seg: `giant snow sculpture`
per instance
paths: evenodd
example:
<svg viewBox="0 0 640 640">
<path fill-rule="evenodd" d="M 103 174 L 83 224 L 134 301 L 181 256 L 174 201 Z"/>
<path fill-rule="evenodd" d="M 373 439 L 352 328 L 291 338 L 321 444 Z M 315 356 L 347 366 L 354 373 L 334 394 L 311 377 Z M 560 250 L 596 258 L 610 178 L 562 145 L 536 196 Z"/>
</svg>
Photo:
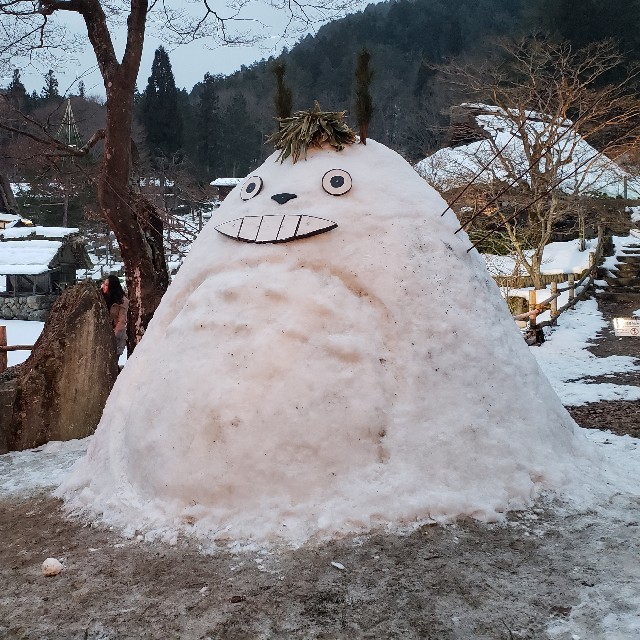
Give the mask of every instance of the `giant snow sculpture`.
<svg viewBox="0 0 640 640">
<path fill-rule="evenodd" d="M 399 155 L 370 139 L 367 145 L 351 144 L 339 152 L 329 146 L 308 150 L 306 159 L 278 161 L 275 153 L 229 196 L 196 241 L 135 352 L 118 379 L 86 457 L 80 461 L 59 491 L 71 509 L 84 510 L 121 527 L 171 530 L 182 527 L 222 538 L 302 541 L 312 536 L 365 530 L 378 525 L 401 525 L 464 514 L 492 520 L 508 510 L 528 506 L 543 488 L 563 488 L 592 454 L 523 342 L 496 287 L 464 233 L 454 234 L 459 222 L 440 197 Z"/>
</svg>

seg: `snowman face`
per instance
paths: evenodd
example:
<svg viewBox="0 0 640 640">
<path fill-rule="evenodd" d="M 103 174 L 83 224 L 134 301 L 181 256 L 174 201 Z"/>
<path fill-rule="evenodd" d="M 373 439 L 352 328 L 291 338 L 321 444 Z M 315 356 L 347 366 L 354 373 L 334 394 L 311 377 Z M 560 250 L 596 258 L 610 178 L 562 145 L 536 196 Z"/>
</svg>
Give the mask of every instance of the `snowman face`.
<svg viewBox="0 0 640 640">
<path fill-rule="evenodd" d="M 332 230 L 337 227 L 336 223 L 327 219 L 309 215 L 283 212 L 275 214 L 259 215 L 249 215 L 226 222 L 215 227 L 218 232 L 237 240 L 254 243 L 280 243 L 305 238 Z M 322 175 L 321 183 L 323 190 L 332 197 L 345 196 L 352 188 L 352 176 L 344 169 L 330 169 Z M 269 198 L 268 194 L 263 192 L 264 182 L 260 175 L 251 175 L 241 186 L 239 196 L 241 200 L 247 202 L 255 198 Z M 269 197 L 279 205 L 284 205 L 298 197 L 296 193 L 278 192 Z"/>
</svg>

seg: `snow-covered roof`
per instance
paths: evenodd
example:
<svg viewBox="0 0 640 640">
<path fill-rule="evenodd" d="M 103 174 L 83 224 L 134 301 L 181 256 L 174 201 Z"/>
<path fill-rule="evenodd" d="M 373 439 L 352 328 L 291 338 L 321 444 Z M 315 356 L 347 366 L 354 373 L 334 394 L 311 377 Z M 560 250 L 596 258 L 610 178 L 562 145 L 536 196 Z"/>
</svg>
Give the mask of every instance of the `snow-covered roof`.
<svg viewBox="0 0 640 640">
<path fill-rule="evenodd" d="M 13 238 L 27 238 L 31 235 L 44 238 L 62 238 L 79 232 L 79 228 L 59 227 L 27 226 L 25 227 L 12 227 L 0 231 L 0 236 L 6 239 Z"/>
<path fill-rule="evenodd" d="M 210 183 L 211 186 L 220 187 L 233 187 L 237 185 L 242 182 L 243 178 L 218 178 Z"/>
<path fill-rule="evenodd" d="M 14 240 L 12 241 L 0 242 L 0 275 L 35 275 L 47 272 L 50 264 L 62 246 L 62 242 L 49 240 L 38 240 L 24 241 Z"/>
<path fill-rule="evenodd" d="M 526 181 L 529 162 L 523 148 L 522 135 L 515 132 L 516 123 L 497 107 L 475 105 L 462 105 L 485 112 L 473 114 L 477 123 L 491 138 L 452 148 L 444 148 L 419 162 L 415 167 L 419 174 L 440 191 L 445 191 L 474 182 L 480 184 L 503 180 L 511 181 L 516 174 Z M 571 121 L 553 122 L 550 116 L 530 111 L 525 130 L 533 145 L 535 137 L 553 136 L 558 139 L 551 153 L 554 165 L 559 157 L 564 162 L 557 172 L 557 178 L 562 180 L 558 187 L 565 192 L 573 194 L 597 194 L 622 198 L 626 178 L 628 198 L 640 198 L 640 180 L 630 175 L 608 157 L 600 153 L 573 130 Z M 547 158 L 543 157 L 540 162 L 542 172 Z"/>
<path fill-rule="evenodd" d="M 589 267 L 589 252 L 595 251 L 597 244 L 597 239 L 586 240 L 586 251 L 579 251 L 579 239 L 566 242 L 555 242 L 547 244 L 544 249 L 541 267 L 541 273 L 545 275 L 574 273 L 578 275 Z M 525 276 L 529 274 L 522 265 L 518 265 L 513 256 L 502 256 L 490 254 L 483 254 L 489 272 L 494 276 Z M 534 251 L 527 251 L 526 253 L 529 258 Z"/>
<path fill-rule="evenodd" d="M 162 180 L 159 178 L 139 178 L 139 185 L 142 187 L 158 187 L 162 186 Z M 164 178 L 164 187 L 174 187 L 174 181 Z"/>
</svg>

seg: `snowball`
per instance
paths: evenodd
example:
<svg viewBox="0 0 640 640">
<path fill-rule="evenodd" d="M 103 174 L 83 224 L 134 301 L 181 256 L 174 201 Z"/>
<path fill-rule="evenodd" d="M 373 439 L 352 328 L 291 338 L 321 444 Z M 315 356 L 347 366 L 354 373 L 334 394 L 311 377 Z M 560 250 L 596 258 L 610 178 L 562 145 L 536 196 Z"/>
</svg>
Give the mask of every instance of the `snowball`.
<svg viewBox="0 0 640 640">
<path fill-rule="evenodd" d="M 42 569 L 44 576 L 48 577 L 57 575 L 62 572 L 63 566 L 61 562 L 54 558 L 47 558 L 42 565 Z"/>
</svg>

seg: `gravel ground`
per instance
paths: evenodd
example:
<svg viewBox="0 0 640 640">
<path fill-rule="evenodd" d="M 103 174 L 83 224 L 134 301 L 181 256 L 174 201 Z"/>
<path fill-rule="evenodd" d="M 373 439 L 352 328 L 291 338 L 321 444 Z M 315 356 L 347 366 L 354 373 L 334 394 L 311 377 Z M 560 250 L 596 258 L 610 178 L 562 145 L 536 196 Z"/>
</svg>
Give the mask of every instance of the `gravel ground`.
<svg viewBox="0 0 640 640">
<path fill-rule="evenodd" d="M 238 553 L 223 548 L 205 553 L 196 542 L 180 539 L 175 546 L 120 538 L 117 532 L 64 517 L 59 501 L 44 493 L 0 499 L 0 638 L 28 640 L 216 639 L 231 640 L 282 638 L 336 639 L 381 638 L 452 640 L 482 639 L 619 640 L 640 637 L 637 586 L 640 575 L 640 502 L 634 496 L 619 496 L 601 511 L 570 512 L 541 501 L 534 510 L 511 514 L 505 523 L 490 525 L 467 520 L 444 526 L 423 527 L 405 535 L 383 531 L 291 549 L 267 550 Z M 640 437 L 639 402 L 616 401 L 569 408 L 578 423 Z M 606 331 L 592 349 L 596 355 L 636 355 L 640 341 L 617 339 Z M 42 577 L 41 562 L 49 556 L 64 559 L 64 572 L 53 578 Z M 608 308 L 606 314 L 624 315 L 620 309 Z"/>
</svg>

